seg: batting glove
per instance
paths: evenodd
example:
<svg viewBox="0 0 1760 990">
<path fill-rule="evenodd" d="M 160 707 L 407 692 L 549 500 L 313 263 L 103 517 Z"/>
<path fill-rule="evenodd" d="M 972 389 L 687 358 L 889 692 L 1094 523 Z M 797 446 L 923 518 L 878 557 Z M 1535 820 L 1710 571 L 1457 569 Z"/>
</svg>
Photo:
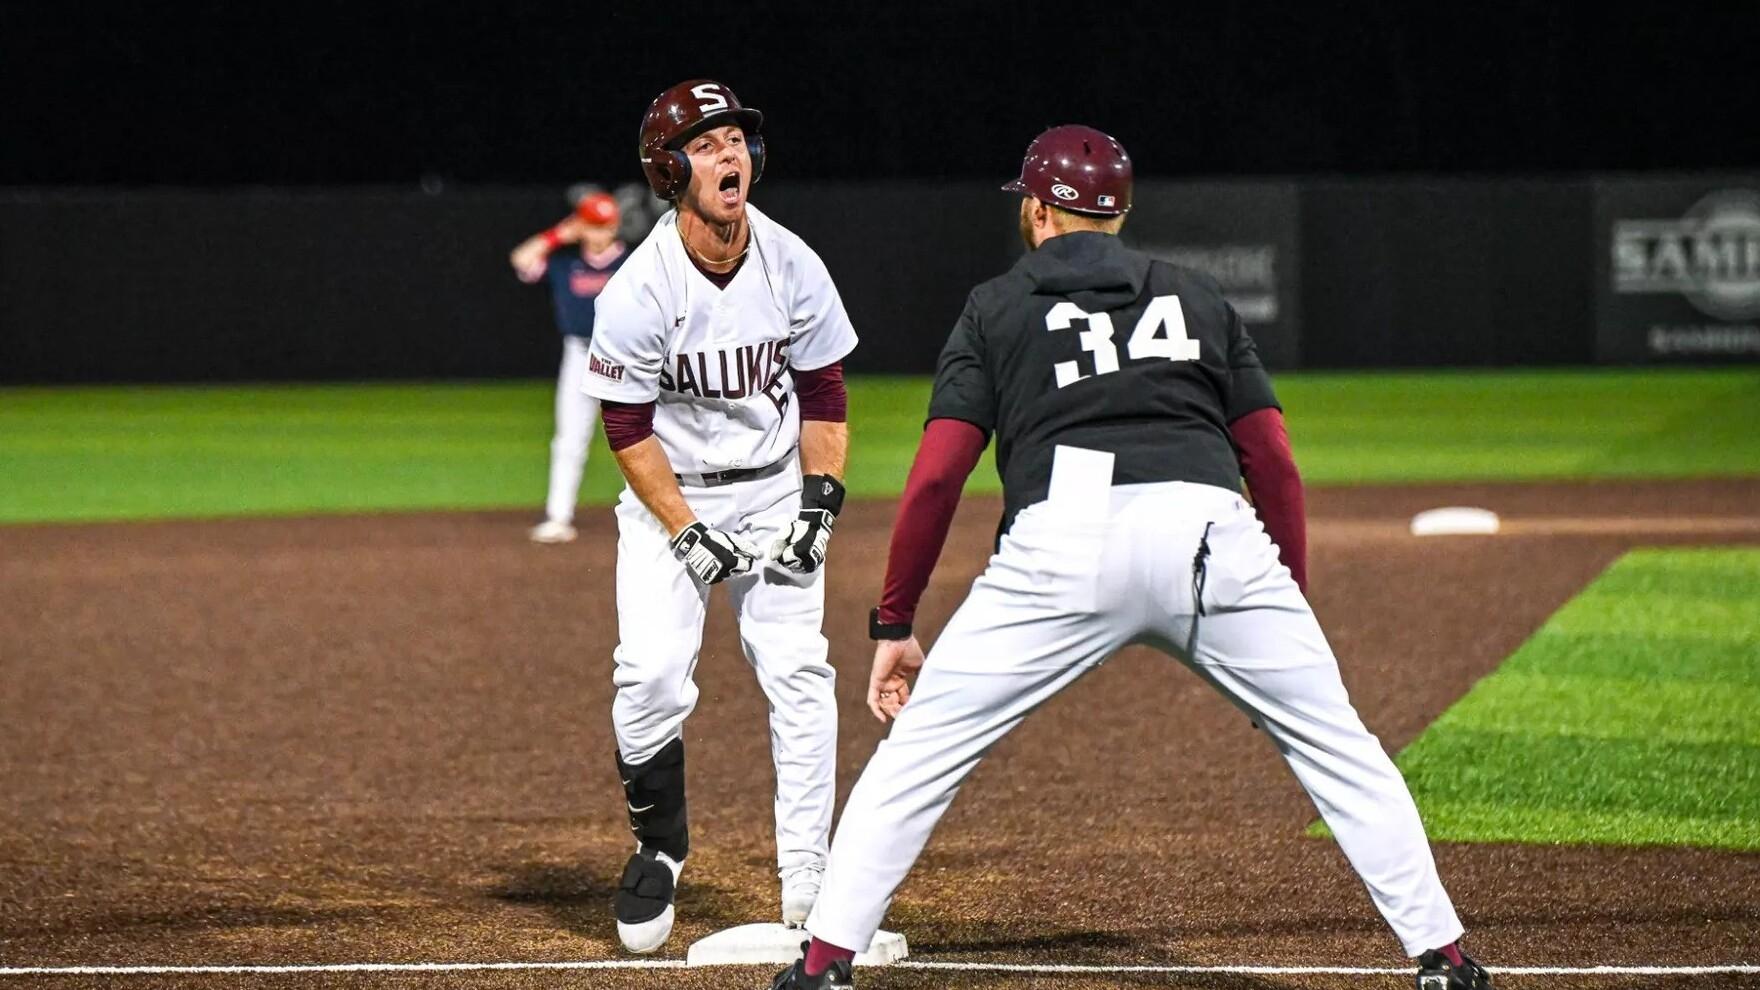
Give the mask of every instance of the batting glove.
<svg viewBox="0 0 1760 990">
<path fill-rule="evenodd" d="M 845 489 L 837 479 L 828 475 L 808 475 L 803 478 L 802 508 L 784 536 L 773 543 L 768 556 L 788 570 L 797 573 L 810 573 L 822 566 L 837 513 L 841 510 Z"/>
<path fill-rule="evenodd" d="M 745 574 L 752 570 L 760 553 L 759 549 L 737 535 L 713 529 L 698 521 L 686 527 L 670 543 L 674 554 L 694 576 L 708 586 L 729 578 Z"/>
</svg>

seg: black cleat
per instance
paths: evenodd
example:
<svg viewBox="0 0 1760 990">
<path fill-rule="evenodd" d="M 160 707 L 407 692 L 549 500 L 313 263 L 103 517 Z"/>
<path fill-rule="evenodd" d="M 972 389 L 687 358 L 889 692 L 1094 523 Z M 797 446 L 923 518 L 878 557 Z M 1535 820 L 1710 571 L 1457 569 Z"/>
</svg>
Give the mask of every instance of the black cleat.
<svg viewBox="0 0 1760 990">
<path fill-rule="evenodd" d="M 1456 967 L 1440 951 L 1430 950 L 1420 956 L 1418 962 L 1419 967 L 1416 979 L 1416 990 L 1493 990 L 1491 973 L 1466 954 L 1462 952 L 1462 966 Z"/>
<path fill-rule="evenodd" d="M 847 961 L 835 961 L 827 970 L 815 976 L 808 976 L 805 971 L 805 956 L 808 943 L 802 942 L 802 958 L 778 974 L 772 984 L 771 990 L 854 990 L 851 962 Z"/>
<path fill-rule="evenodd" d="M 674 902 L 680 865 L 657 851 L 642 849 L 630 858 L 626 865 L 614 903 L 618 934 L 625 948 L 632 952 L 645 954 L 658 950 L 669 937 L 675 918 Z"/>
</svg>

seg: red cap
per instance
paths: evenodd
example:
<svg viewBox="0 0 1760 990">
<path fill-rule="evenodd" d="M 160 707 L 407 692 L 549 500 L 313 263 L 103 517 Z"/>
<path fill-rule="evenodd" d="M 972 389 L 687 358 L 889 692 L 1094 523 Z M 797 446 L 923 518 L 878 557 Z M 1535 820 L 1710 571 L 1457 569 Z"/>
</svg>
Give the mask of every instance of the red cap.
<svg viewBox="0 0 1760 990">
<path fill-rule="evenodd" d="M 581 198 L 576 205 L 576 215 L 583 223 L 593 227 L 610 227 L 619 224 L 620 212 L 616 200 L 610 195 L 602 192 L 590 194 Z"/>
<path fill-rule="evenodd" d="M 1071 211 L 1106 216 L 1122 215 L 1130 210 L 1133 178 L 1130 158 L 1118 141 L 1101 131 L 1081 125 L 1064 125 L 1051 128 L 1034 139 L 1025 153 L 1019 178 L 1001 187 L 1005 191 L 1016 192 Z"/>
</svg>

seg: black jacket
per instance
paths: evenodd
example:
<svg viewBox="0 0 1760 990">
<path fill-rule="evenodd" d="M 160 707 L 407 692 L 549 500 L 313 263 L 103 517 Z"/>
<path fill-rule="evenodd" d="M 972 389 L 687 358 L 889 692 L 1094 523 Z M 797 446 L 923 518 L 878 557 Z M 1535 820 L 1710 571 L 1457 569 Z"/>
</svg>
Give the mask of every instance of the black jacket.
<svg viewBox="0 0 1760 990">
<path fill-rule="evenodd" d="M 941 354 L 928 417 L 961 419 L 995 435 L 1006 506 L 1004 529 L 1020 509 L 1045 498 L 1056 444 L 1113 452 L 1115 458 L 1113 484 L 1185 481 L 1239 490 L 1240 466 L 1226 426 L 1237 418 L 1278 403 L 1250 336 L 1214 281 L 1201 273 L 1152 259 L 1105 233 L 1082 231 L 1054 237 L 1020 259 L 1008 272 L 975 287 Z"/>
</svg>

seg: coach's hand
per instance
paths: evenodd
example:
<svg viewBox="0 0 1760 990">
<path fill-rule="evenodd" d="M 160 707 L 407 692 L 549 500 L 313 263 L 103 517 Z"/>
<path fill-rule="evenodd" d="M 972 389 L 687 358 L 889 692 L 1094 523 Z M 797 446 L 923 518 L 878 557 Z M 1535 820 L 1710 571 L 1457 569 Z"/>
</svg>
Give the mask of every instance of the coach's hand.
<svg viewBox="0 0 1760 990">
<path fill-rule="evenodd" d="M 810 573 L 822 566 L 837 514 L 841 509 L 844 498 L 844 485 L 831 475 L 808 475 L 803 477 L 802 507 L 797 518 L 782 537 L 775 541 L 770 549 L 769 558 L 788 570 L 797 573 Z"/>
<path fill-rule="evenodd" d="M 744 574 L 752 570 L 759 555 L 759 549 L 739 536 L 711 528 L 699 521 L 690 524 L 671 541 L 672 551 L 691 573 L 706 585 L 712 585 L 728 578 Z"/>
<path fill-rule="evenodd" d="M 901 640 L 877 640 L 873 665 L 867 697 L 868 706 L 878 720 L 884 723 L 896 717 L 910 698 L 911 688 L 910 680 L 922 667 L 925 659 L 922 649 L 914 635 Z"/>
</svg>

